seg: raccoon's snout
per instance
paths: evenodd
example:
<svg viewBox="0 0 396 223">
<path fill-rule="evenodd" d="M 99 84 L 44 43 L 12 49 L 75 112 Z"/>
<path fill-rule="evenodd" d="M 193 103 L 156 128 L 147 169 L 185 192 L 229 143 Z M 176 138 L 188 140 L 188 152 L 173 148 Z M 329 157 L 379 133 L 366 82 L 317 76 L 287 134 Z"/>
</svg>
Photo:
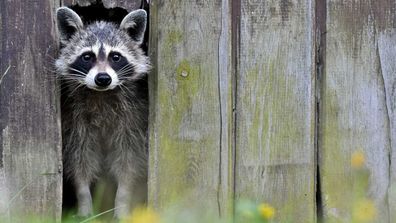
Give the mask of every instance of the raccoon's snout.
<svg viewBox="0 0 396 223">
<path fill-rule="evenodd" d="M 95 78 L 95 84 L 99 86 L 100 87 L 106 87 L 110 85 L 112 81 L 112 79 L 108 73 L 98 73 Z"/>
</svg>

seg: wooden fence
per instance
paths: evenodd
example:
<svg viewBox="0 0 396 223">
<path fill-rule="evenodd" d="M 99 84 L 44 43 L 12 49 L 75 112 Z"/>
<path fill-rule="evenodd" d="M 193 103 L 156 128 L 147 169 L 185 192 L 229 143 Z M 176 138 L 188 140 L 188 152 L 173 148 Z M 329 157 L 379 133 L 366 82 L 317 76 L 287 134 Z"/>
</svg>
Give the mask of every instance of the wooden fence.
<svg viewBox="0 0 396 223">
<path fill-rule="evenodd" d="M 192 1 L 152 0 L 150 4 L 150 31 L 149 52 L 155 69 L 149 74 L 150 94 L 150 142 L 149 203 L 158 209 L 177 203 L 200 205 L 215 211 L 221 216 L 232 214 L 235 202 L 244 199 L 270 203 L 277 208 L 277 221 L 314 222 L 321 218 L 327 222 L 344 222 L 351 218 L 351 204 L 344 201 L 352 196 L 356 188 L 350 158 L 354 151 L 364 151 L 366 168 L 370 171 L 367 196 L 375 202 L 380 222 L 396 222 L 396 28 L 396 0 L 326 0 L 198 0 Z M 39 213 L 59 220 L 61 213 L 61 150 L 59 96 L 50 66 L 57 54 L 57 38 L 54 15 L 55 9 L 61 5 L 90 5 L 97 0 L 33 1 L 11 1 L 1 0 L 0 8 L 0 210 L 12 216 L 19 211 Z M 140 6 L 140 1 L 102 0 L 105 7 L 121 7 L 130 11 Z"/>
</svg>

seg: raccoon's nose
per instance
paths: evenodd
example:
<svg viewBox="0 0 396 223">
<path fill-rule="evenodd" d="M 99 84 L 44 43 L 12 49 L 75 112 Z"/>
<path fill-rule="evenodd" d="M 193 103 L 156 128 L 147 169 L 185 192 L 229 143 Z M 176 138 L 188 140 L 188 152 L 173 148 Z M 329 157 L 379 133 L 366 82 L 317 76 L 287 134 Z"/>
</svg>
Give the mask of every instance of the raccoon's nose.
<svg viewBox="0 0 396 223">
<path fill-rule="evenodd" d="M 95 82 L 97 85 L 101 87 L 105 87 L 109 86 L 112 81 L 111 77 L 106 73 L 98 73 L 95 78 Z"/>
</svg>

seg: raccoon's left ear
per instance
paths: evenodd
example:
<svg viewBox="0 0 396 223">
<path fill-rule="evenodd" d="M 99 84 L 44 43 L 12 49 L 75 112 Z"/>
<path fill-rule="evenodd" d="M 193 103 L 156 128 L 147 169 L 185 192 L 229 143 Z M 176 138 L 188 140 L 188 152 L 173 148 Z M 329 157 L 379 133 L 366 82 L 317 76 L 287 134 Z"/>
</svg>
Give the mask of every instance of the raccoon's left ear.
<svg viewBox="0 0 396 223">
<path fill-rule="evenodd" d="M 61 7 L 56 10 L 57 17 L 57 23 L 58 29 L 60 33 L 60 37 L 62 42 L 66 42 L 77 32 L 83 28 L 83 23 L 81 19 L 78 14 L 71 9 L 70 9 L 66 7 Z"/>
<path fill-rule="evenodd" d="M 145 10 L 140 9 L 131 12 L 123 19 L 120 25 L 120 29 L 122 29 L 126 31 L 132 39 L 140 44 L 141 44 L 143 40 L 146 27 L 147 19 L 147 14 Z"/>
</svg>

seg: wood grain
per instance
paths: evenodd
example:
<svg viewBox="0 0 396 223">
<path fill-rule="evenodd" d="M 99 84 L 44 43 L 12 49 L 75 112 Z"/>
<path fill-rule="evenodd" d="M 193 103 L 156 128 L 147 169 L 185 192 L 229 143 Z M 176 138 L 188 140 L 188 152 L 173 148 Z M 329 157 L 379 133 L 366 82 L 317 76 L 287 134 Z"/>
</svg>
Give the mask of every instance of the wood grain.
<svg viewBox="0 0 396 223">
<path fill-rule="evenodd" d="M 232 175 L 231 118 L 232 111 L 230 59 L 231 55 L 230 44 L 230 3 L 226 0 L 221 1 L 152 1 L 151 8 L 150 52 L 154 69 L 150 76 L 150 155 L 149 188 L 149 202 L 157 208 L 163 208 L 175 203 L 182 204 L 186 207 L 202 207 L 206 211 L 211 210 L 220 215 L 229 214 L 230 200 L 233 182 Z"/>
<path fill-rule="evenodd" d="M 366 193 L 368 198 L 374 201 L 378 214 L 378 219 L 374 222 L 389 222 L 388 194 L 389 180 L 390 151 L 391 145 L 390 140 L 391 134 L 389 125 L 390 115 L 386 99 L 390 96 L 388 83 L 384 87 L 384 81 L 389 82 L 382 75 L 377 42 L 381 31 L 395 25 L 394 1 L 357 1 L 327 0 L 327 18 L 325 67 L 322 86 L 320 116 L 320 167 L 325 219 L 329 221 L 344 222 L 352 218 L 353 208 L 360 202 L 355 193 L 360 184 L 356 177 L 358 173 L 351 168 L 351 154 L 359 150 L 365 154 L 365 166 L 369 172 L 369 185 Z M 387 73 L 388 80 L 391 75 Z"/>
<path fill-rule="evenodd" d="M 55 8 L 60 6 L 52 0 L 32 1 L 14 0 L 16 1 L 0 1 L 0 50 L 0 167 L 0 215 L 11 222 L 19 222 L 18 217 L 33 214 L 46 218 L 60 220 L 62 193 L 61 189 L 62 181 L 61 146 L 58 92 L 56 90 L 55 75 L 52 71 L 54 59 L 57 51 L 57 42 L 54 16 Z"/>
<path fill-rule="evenodd" d="M 239 58 L 239 73 L 237 80 L 236 149 L 235 190 L 237 200 L 248 198 L 257 202 L 266 202 L 275 206 L 277 211 L 277 222 L 314 222 L 316 217 L 315 210 L 315 151 L 314 146 L 315 124 L 315 81 L 314 52 L 315 46 L 313 25 L 315 8 L 311 1 L 306 0 L 260 1 L 241 0 L 241 12 Z"/>
<path fill-rule="evenodd" d="M 386 102 L 387 116 L 389 123 L 388 127 L 390 144 L 390 168 L 389 166 L 390 174 L 390 179 L 388 191 L 389 219 L 396 219 L 396 150 L 396 74 L 396 30 L 392 28 L 381 32 L 378 41 L 378 45 L 380 61 L 381 70 L 384 82 L 385 94 Z"/>
</svg>

